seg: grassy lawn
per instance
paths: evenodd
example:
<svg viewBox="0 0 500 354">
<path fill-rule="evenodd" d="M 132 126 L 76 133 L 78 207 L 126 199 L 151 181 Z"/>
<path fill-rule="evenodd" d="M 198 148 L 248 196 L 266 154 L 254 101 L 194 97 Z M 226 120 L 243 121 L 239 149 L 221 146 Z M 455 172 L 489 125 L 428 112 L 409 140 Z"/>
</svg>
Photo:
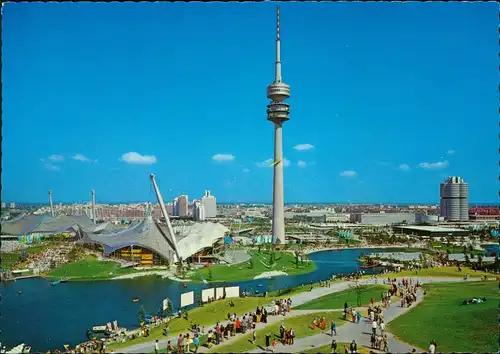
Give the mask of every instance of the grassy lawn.
<svg viewBox="0 0 500 354">
<path fill-rule="evenodd" d="M 344 307 L 344 303 L 347 301 L 349 305 L 357 306 L 357 292 L 353 289 L 348 289 L 340 292 L 329 294 L 303 304 L 293 308 L 299 310 L 340 309 Z M 388 290 L 388 287 L 379 285 L 372 285 L 361 288 L 361 305 L 368 305 L 372 296 L 378 302 L 380 299 L 382 293 Z"/>
<path fill-rule="evenodd" d="M 319 328 L 313 329 L 311 327 L 312 319 L 325 316 L 327 323 L 327 330 L 333 320 L 337 321 L 337 326 L 341 326 L 344 322 L 341 318 L 342 316 L 340 312 L 320 312 L 312 314 L 289 317 L 283 317 L 283 320 L 269 325 L 264 328 L 257 331 L 257 339 L 255 344 L 251 343 L 252 332 L 249 332 L 240 338 L 229 344 L 215 347 L 208 352 L 230 353 L 228 352 L 241 353 L 260 348 L 258 347 L 265 348 L 265 338 L 266 334 L 270 334 L 272 339 L 274 336 L 279 341 L 279 328 L 282 323 L 287 328 L 292 328 L 296 334 L 296 339 L 307 337 L 320 333 Z"/>
<path fill-rule="evenodd" d="M 471 277 L 480 277 L 486 275 L 493 279 L 493 274 L 480 271 L 475 271 L 470 268 L 462 267 L 462 272 L 459 272 L 456 266 L 450 266 L 446 267 L 427 268 L 419 270 L 417 274 L 415 271 L 405 270 L 398 273 L 389 273 L 388 275 L 392 277 L 417 277 L 415 276 L 423 277 L 427 276 L 440 277 L 463 277 L 466 273 Z M 387 275 L 383 277 L 387 279 Z"/>
<path fill-rule="evenodd" d="M 11 267 L 19 261 L 20 257 L 19 253 L 13 252 L 2 252 L 0 256 L 2 261 L 1 262 L 1 267 L 4 269 L 11 269 Z"/>
<path fill-rule="evenodd" d="M 169 323 L 169 337 L 173 337 L 181 333 L 186 334 L 194 323 L 199 325 L 208 327 L 214 325 L 217 321 L 221 322 L 227 320 L 227 312 L 234 312 L 240 315 L 253 311 L 258 307 L 270 304 L 272 300 L 268 298 L 235 298 L 229 299 L 221 300 L 193 309 L 188 312 L 188 321 L 184 317 L 172 319 Z M 149 337 L 140 337 L 124 343 L 117 343 L 109 346 L 109 350 L 115 350 L 140 343 L 151 342 L 155 340 L 164 338 L 162 332 L 163 326 L 151 329 Z M 229 306 L 232 299 L 234 307 Z"/>
<path fill-rule="evenodd" d="M 134 273 L 139 271 L 132 268 L 121 268 L 117 262 L 109 261 L 100 261 L 92 256 L 86 258 L 72 263 L 65 264 L 53 270 L 44 276 L 51 278 L 58 278 L 65 277 L 71 280 L 98 280 L 109 279 L 112 277 L 120 275 Z M 110 273 L 114 273 L 111 276 Z"/>
<path fill-rule="evenodd" d="M 435 250 L 442 251 L 449 251 L 450 254 L 458 253 L 462 254 L 464 251 L 464 247 L 462 246 L 457 246 L 451 245 L 449 246 L 445 244 L 441 243 L 433 243 L 432 246 Z M 485 250 L 475 250 L 475 249 L 471 251 L 470 252 L 469 247 L 466 248 L 466 253 L 470 254 L 479 255 L 483 255 L 485 254 Z"/>
<path fill-rule="evenodd" d="M 45 244 L 46 245 L 41 245 L 30 247 L 15 251 L 16 252 L 2 252 L 0 255 L 2 260 L 1 264 L 2 268 L 7 269 L 11 269 L 13 265 L 17 263 L 20 259 L 20 256 L 21 252 L 25 252 L 29 254 L 34 254 L 42 251 L 48 248 L 50 246 Z"/>
<path fill-rule="evenodd" d="M 252 279 L 256 276 L 262 273 L 272 271 L 282 271 L 288 274 L 301 274 L 311 272 L 316 268 L 314 262 L 306 262 L 302 264 L 297 268 L 295 264 L 295 256 L 289 252 L 275 252 L 275 261 L 271 266 L 270 261 L 271 253 L 266 250 L 256 251 L 248 251 L 252 257 L 251 261 L 231 266 L 221 265 L 214 265 L 209 268 L 197 269 L 191 277 L 192 280 L 199 281 L 204 280 L 213 282 L 222 281 L 239 281 Z"/>
<path fill-rule="evenodd" d="M 315 347 L 314 347 L 308 350 L 302 351 L 296 354 L 303 353 L 331 353 L 331 345 L 325 345 L 327 346 Z M 337 343 L 337 347 L 336 352 L 339 353 L 343 353 L 344 351 L 344 345 L 346 345 L 349 347 L 350 343 Z M 358 349 L 357 353 L 362 354 L 366 354 L 370 353 L 370 349 L 364 347 L 358 344 Z"/>
<path fill-rule="evenodd" d="M 460 283 L 447 283 L 424 285 L 428 292 L 424 300 L 406 314 L 397 318 L 388 325 L 389 330 L 404 341 L 422 348 L 428 348 L 430 340 L 436 339 L 438 351 L 447 352 L 457 351 L 464 352 L 496 352 L 498 348 L 498 329 L 497 318 L 499 298 L 497 282 L 489 281 L 488 282 Z M 486 297 L 487 302 L 474 305 L 461 305 L 463 301 L 475 297 Z"/>
</svg>

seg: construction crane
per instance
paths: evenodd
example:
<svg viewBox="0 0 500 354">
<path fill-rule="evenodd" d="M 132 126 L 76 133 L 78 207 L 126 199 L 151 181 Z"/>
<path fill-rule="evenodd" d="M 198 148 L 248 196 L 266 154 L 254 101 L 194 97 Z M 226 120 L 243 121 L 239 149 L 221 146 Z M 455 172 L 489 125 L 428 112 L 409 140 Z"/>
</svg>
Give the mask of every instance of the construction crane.
<svg viewBox="0 0 500 354">
<path fill-rule="evenodd" d="M 159 189 L 154 174 L 150 174 L 150 176 L 157 198 L 158 202 L 159 202 L 162 214 L 164 217 L 166 221 L 168 232 L 170 233 L 174 247 L 175 254 L 174 263 L 178 261 L 182 266 L 182 259 L 179 254 L 178 249 L 177 241 L 168 215 L 166 209 L 163 199 L 163 198 Z"/>
</svg>

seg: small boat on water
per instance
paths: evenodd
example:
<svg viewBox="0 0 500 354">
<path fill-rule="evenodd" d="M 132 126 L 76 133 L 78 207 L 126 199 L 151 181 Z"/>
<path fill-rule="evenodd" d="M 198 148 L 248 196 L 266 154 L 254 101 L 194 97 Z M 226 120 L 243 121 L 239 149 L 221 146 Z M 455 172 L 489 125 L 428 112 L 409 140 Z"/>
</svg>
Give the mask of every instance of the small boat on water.
<svg viewBox="0 0 500 354">
<path fill-rule="evenodd" d="M 54 280 L 50 282 L 52 286 L 58 285 L 61 281 L 60 279 L 56 279 L 58 280 Z"/>
<path fill-rule="evenodd" d="M 132 301 L 133 302 L 135 303 L 140 301 L 140 299 L 138 298 L 133 298 Z"/>
<path fill-rule="evenodd" d="M 22 290 L 19 290 L 18 293 L 18 295 L 21 295 L 22 294 Z"/>
<path fill-rule="evenodd" d="M 60 281 L 60 283 L 64 283 L 68 282 L 68 278 L 62 278 Z"/>
<path fill-rule="evenodd" d="M 358 268 L 362 269 L 366 269 L 373 268 L 380 266 L 380 262 L 373 262 L 375 263 L 363 265 Z"/>
<path fill-rule="evenodd" d="M 31 347 L 23 343 L 15 347 L 10 350 L 6 351 L 6 353 L 13 353 L 11 354 L 17 353 L 21 354 L 26 353 L 30 353 L 31 349 Z"/>
<path fill-rule="evenodd" d="M 183 287 L 186 288 L 187 288 L 187 284 L 188 283 L 184 282 Z"/>
</svg>

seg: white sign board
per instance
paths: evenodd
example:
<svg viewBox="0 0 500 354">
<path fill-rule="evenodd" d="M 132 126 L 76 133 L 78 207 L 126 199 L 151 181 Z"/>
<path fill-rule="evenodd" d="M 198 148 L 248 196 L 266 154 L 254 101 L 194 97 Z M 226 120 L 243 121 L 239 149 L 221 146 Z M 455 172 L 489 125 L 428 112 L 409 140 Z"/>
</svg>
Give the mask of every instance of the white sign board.
<svg viewBox="0 0 500 354">
<path fill-rule="evenodd" d="M 226 298 L 235 298 L 240 296 L 240 291 L 239 286 L 235 286 L 233 287 L 226 287 L 225 290 L 226 294 Z"/>
<path fill-rule="evenodd" d="M 192 291 L 185 293 L 181 294 L 181 307 L 185 307 L 193 304 L 194 302 L 194 291 Z"/>
<path fill-rule="evenodd" d="M 224 294 L 224 289 L 223 287 L 219 287 L 217 288 L 216 289 L 216 300 L 221 299 L 219 298 L 223 298 Z"/>
<path fill-rule="evenodd" d="M 206 289 L 202 290 L 202 302 L 204 302 L 204 303 L 209 301 L 209 298 L 214 298 L 215 296 L 215 288 L 209 288 L 211 289 Z"/>
</svg>

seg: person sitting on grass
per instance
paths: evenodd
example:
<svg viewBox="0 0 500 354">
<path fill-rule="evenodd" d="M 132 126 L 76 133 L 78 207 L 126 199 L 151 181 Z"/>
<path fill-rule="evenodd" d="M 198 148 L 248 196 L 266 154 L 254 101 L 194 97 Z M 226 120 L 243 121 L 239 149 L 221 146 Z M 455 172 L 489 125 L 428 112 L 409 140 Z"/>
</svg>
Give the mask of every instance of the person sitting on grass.
<svg viewBox="0 0 500 354">
<path fill-rule="evenodd" d="M 316 319 L 313 319 L 311 326 L 313 330 L 314 329 L 315 329 L 317 325 L 317 323 Z"/>
</svg>

